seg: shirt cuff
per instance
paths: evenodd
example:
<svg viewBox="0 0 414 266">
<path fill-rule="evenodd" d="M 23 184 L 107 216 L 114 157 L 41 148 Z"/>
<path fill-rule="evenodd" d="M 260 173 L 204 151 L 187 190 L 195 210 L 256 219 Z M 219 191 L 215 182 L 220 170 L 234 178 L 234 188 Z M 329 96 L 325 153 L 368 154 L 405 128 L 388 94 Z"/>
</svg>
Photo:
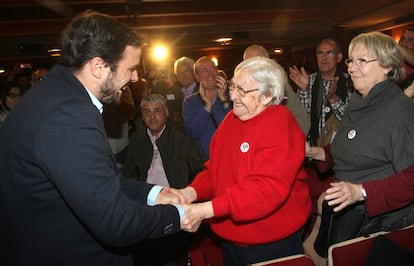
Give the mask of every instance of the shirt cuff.
<svg viewBox="0 0 414 266">
<path fill-rule="evenodd" d="M 156 204 L 156 199 L 160 192 L 164 187 L 158 185 L 154 185 L 151 189 L 148 195 L 147 200 L 147 205 L 151 206 L 155 206 Z M 176 207 L 179 213 L 180 219 L 184 218 L 185 212 L 182 206 L 176 205 L 172 205 Z"/>
<path fill-rule="evenodd" d="M 160 192 L 163 188 L 163 187 L 158 185 L 154 185 L 150 191 L 147 198 L 147 205 L 152 206 L 156 205 L 156 199 Z"/>
<path fill-rule="evenodd" d="M 177 209 L 179 213 L 179 214 L 181 220 L 184 216 L 185 214 L 185 212 L 182 206 L 178 205 L 174 205 Z"/>
</svg>

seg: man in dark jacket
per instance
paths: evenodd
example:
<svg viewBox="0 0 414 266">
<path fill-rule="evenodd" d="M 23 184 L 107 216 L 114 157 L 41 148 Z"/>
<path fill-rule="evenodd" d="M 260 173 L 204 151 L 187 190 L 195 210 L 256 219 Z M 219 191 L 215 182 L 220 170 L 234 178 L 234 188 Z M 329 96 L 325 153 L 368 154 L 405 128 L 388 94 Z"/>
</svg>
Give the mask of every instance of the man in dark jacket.
<svg viewBox="0 0 414 266">
<path fill-rule="evenodd" d="M 134 133 L 130 140 L 128 156 L 123 169 L 123 176 L 137 180 L 174 188 L 182 188 L 188 185 L 196 174 L 204 169 L 204 165 L 206 158 L 199 145 L 179 130 L 173 121 L 168 118 L 169 113 L 165 97 L 159 94 L 151 94 L 143 99 L 141 103 L 141 108 L 142 116 L 145 127 L 140 129 Z"/>
<path fill-rule="evenodd" d="M 4 265 L 133 265 L 133 260 L 125 248 L 144 239 L 162 237 L 179 231 L 187 226 L 182 217 L 190 211 L 189 205 L 154 205 L 160 203 L 177 203 L 177 199 L 160 192 L 162 187 L 120 178 L 105 131 L 101 115 L 103 103 L 118 103 L 123 88 L 130 82 L 138 79 L 137 68 L 141 53 L 140 43 L 133 30 L 103 14 L 88 12 L 74 19 L 68 27 L 63 37 L 63 53 L 62 64 L 54 66 L 36 89 L 28 92 L 6 120 L 0 132 L 0 218 L 1 260 Z"/>
<path fill-rule="evenodd" d="M 124 165 L 123 172 L 123 176 L 141 181 L 159 185 L 166 187 L 181 188 L 185 187 L 190 183 L 197 173 L 204 169 L 204 165 L 206 158 L 199 145 L 180 131 L 174 121 L 169 119 L 169 112 L 166 98 L 159 94 L 151 94 L 141 101 L 141 109 L 142 117 L 145 127 L 138 129 L 131 137 L 127 159 Z M 137 248 L 138 257 L 149 265 L 165 265 L 169 262 L 185 258 L 187 253 L 187 247 L 191 242 L 191 235 L 182 231 L 179 235 L 175 234 L 165 238 L 146 241 L 142 242 Z M 150 250 L 163 250 L 156 258 Z"/>
</svg>

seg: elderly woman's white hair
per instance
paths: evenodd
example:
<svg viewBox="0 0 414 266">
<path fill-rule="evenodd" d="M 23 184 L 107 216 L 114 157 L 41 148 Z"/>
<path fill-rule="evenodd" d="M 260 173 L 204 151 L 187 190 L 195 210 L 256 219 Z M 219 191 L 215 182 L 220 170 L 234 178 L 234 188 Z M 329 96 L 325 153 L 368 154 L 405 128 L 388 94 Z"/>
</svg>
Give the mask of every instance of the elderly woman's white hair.
<svg viewBox="0 0 414 266">
<path fill-rule="evenodd" d="M 272 99 L 268 105 L 279 105 L 283 101 L 285 94 L 285 90 L 287 86 L 287 77 L 286 73 L 282 67 L 275 61 L 271 59 L 263 57 L 258 56 L 247 59 L 243 61 L 235 68 L 234 72 L 234 76 L 238 75 L 242 71 L 247 71 L 251 79 L 255 80 L 258 89 L 261 95 L 270 96 Z"/>
</svg>

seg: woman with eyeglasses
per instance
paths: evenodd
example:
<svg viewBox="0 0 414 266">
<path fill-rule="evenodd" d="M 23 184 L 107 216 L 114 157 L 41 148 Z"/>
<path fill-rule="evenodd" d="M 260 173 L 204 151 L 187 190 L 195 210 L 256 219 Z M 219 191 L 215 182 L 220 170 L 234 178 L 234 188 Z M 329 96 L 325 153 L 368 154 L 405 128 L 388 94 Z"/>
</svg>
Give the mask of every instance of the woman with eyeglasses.
<svg viewBox="0 0 414 266">
<path fill-rule="evenodd" d="M 22 91 L 20 87 L 14 84 L 9 84 L 4 90 L 2 94 L 1 102 L 0 107 L 0 128 L 8 114 L 14 107 L 19 100 L 22 95 Z"/>
<path fill-rule="evenodd" d="M 284 69 L 272 59 L 261 57 L 254 57 L 241 62 L 235 69 L 233 78 L 228 85 L 233 108 L 224 119 L 213 136 L 210 147 L 210 158 L 206 165 L 206 169 L 197 175 L 192 183 L 183 190 L 174 190 L 188 202 L 201 202 L 193 205 L 193 210 L 198 216 L 198 220 L 190 221 L 195 224 L 205 219 L 209 219 L 212 231 L 222 239 L 222 247 L 224 258 L 224 265 L 229 266 L 234 265 L 239 266 L 296 254 L 303 254 L 302 239 L 303 228 L 310 214 L 311 206 L 309 190 L 305 182 L 306 174 L 302 166 L 305 152 L 305 137 L 294 116 L 285 106 L 281 104 L 287 84 L 287 77 Z"/>
<path fill-rule="evenodd" d="M 349 44 L 349 59 L 345 60 L 356 92 L 352 96 L 341 123 L 341 127 L 332 144 L 325 147 L 306 147 L 306 156 L 319 161 L 318 166 L 322 171 L 333 167 L 336 182 L 326 191 L 325 199 L 327 204 L 323 212 L 333 211 L 332 221 L 331 233 L 324 235 L 323 231 L 328 230 L 323 217 L 315 247 L 318 247 L 318 241 L 327 241 L 328 245 L 318 250 L 321 255 L 326 255 L 326 249 L 334 243 L 380 231 L 386 231 L 403 228 L 414 223 L 414 105 L 395 83 L 400 75 L 402 60 L 397 44 L 390 36 L 377 32 L 371 32 L 357 35 Z"/>
</svg>

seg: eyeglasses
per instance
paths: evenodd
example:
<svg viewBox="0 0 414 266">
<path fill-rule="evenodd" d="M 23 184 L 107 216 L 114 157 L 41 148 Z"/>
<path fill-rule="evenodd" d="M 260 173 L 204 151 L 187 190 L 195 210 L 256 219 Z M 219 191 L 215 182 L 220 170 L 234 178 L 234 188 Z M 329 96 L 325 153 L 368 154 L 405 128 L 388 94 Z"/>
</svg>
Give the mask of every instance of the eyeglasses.
<svg viewBox="0 0 414 266">
<path fill-rule="evenodd" d="M 317 56 L 320 57 L 324 56 L 329 57 L 331 57 L 336 54 L 336 52 L 331 50 L 325 52 L 323 51 L 318 50 L 316 53 Z"/>
<path fill-rule="evenodd" d="M 400 41 L 400 42 L 404 42 L 407 41 L 409 43 L 414 43 L 414 38 L 412 38 L 401 36 Z"/>
<path fill-rule="evenodd" d="M 378 59 L 368 60 L 362 58 L 359 58 L 355 59 L 347 59 L 344 61 L 347 66 L 350 66 L 350 64 L 356 64 L 356 66 L 360 67 L 364 67 L 369 63 L 373 62 L 378 61 Z"/>
<path fill-rule="evenodd" d="M 256 91 L 258 91 L 258 89 L 246 90 L 241 87 L 241 86 L 236 84 L 232 81 L 228 81 L 228 87 L 230 92 L 235 91 L 242 97 L 243 97 L 248 93 Z"/>
<path fill-rule="evenodd" d="M 7 94 L 7 97 L 14 99 L 15 98 L 20 97 L 23 95 L 20 93 L 11 93 Z"/>
</svg>

